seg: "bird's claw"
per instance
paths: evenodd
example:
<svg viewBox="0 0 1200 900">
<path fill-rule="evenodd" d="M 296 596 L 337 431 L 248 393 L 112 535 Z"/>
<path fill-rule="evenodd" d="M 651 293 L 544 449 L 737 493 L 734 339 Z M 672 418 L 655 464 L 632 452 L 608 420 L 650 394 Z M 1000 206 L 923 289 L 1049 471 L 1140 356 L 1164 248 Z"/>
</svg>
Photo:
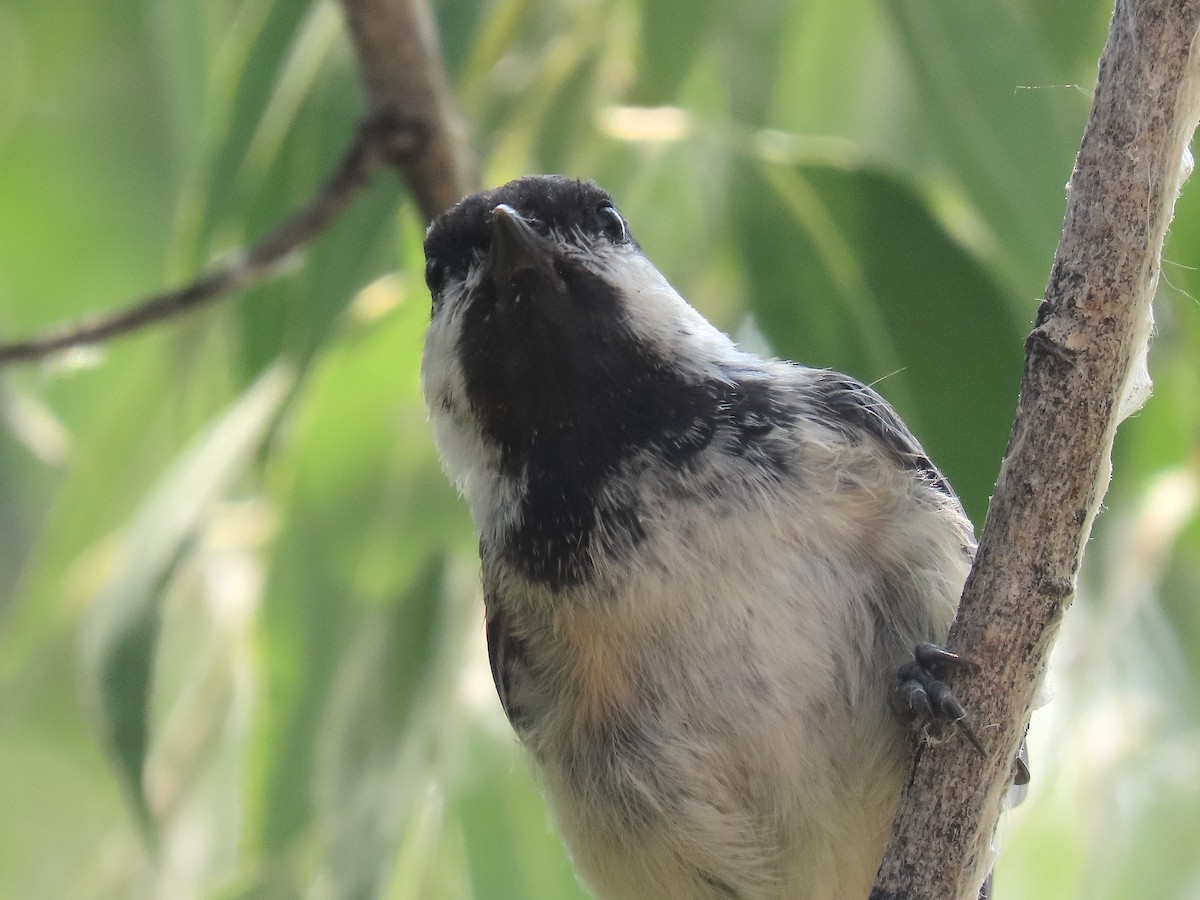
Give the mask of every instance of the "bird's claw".
<svg viewBox="0 0 1200 900">
<path fill-rule="evenodd" d="M 913 660 L 902 665 L 898 671 L 895 692 L 896 704 L 901 717 L 910 722 L 926 741 L 936 742 L 946 739 L 951 728 L 957 728 L 981 756 L 986 756 L 983 746 L 966 721 L 966 712 L 949 687 L 941 678 L 951 671 L 973 671 L 979 669 L 976 664 L 932 643 L 923 642 L 916 646 Z"/>
</svg>

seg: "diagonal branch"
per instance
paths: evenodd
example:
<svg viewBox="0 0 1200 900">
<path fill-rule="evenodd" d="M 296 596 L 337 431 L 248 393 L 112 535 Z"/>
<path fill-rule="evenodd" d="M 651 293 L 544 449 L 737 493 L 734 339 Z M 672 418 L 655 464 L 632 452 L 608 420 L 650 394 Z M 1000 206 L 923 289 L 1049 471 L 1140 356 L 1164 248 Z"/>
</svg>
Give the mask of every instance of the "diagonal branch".
<svg viewBox="0 0 1200 900">
<path fill-rule="evenodd" d="M 424 0 L 342 0 L 354 40 L 369 110 L 333 174 L 310 201 L 256 243 L 230 254 L 224 261 L 181 288 L 144 298 L 126 309 L 28 339 L 0 345 L 0 366 L 40 360 L 67 349 L 103 342 L 194 311 L 275 274 L 286 260 L 319 236 L 345 211 L 385 165 L 402 171 L 409 189 L 427 221 L 476 188 L 477 176 L 464 129 L 455 111 L 429 9 Z"/>
<path fill-rule="evenodd" d="M 1181 163 L 1200 114 L 1200 0 L 1117 0 L 1087 127 L 1073 172 L 1064 228 L 1036 326 L 1028 339 L 1020 405 L 977 555 L 948 644 L 981 665 L 980 674 L 963 677 L 956 689 L 991 754 L 981 760 L 964 741 L 922 753 L 905 792 L 871 900 L 974 898 L 991 862 L 989 846 L 1017 750 L 1062 617 L 1071 599 L 1081 554 L 1109 478 L 1111 447 L 1118 423 L 1143 401 L 1148 385 L 1144 365 L 1162 248 L 1178 191 L 1187 172 Z"/>
<path fill-rule="evenodd" d="M 124 310 L 42 336 L 0 346 L 0 366 L 38 360 L 65 349 L 99 343 L 194 310 L 269 276 L 288 258 L 327 228 L 369 183 L 386 158 L 385 148 L 402 147 L 413 140 L 397 123 L 379 120 L 363 124 L 330 179 L 306 205 L 292 214 L 257 243 L 229 255 L 226 260 L 183 287 L 146 298 Z"/>
</svg>

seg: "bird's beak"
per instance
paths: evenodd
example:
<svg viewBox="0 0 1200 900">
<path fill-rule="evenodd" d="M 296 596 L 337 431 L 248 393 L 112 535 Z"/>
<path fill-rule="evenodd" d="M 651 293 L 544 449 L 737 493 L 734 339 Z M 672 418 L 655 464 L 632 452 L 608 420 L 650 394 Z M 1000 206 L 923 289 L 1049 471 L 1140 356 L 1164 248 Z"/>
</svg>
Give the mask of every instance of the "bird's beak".
<svg viewBox="0 0 1200 900">
<path fill-rule="evenodd" d="M 507 204 L 498 204 L 490 214 L 491 238 L 486 264 L 493 277 L 502 282 L 524 270 L 544 270 L 553 271 L 553 252 L 551 243 L 534 229 L 530 222 Z"/>
</svg>

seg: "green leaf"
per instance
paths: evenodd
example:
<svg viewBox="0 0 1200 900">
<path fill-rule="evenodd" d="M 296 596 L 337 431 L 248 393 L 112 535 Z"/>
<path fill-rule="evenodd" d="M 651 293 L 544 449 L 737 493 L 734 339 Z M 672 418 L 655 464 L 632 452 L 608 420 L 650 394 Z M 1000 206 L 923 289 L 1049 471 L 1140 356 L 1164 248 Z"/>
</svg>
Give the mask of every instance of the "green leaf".
<svg viewBox="0 0 1200 900">
<path fill-rule="evenodd" d="M 643 0 L 638 6 L 641 27 L 638 78 L 630 99 L 633 103 L 650 106 L 673 103 L 685 79 L 699 57 L 708 45 L 717 4 L 709 0 Z"/>
<path fill-rule="evenodd" d="M 453 815 L 461 824 L 466 845 L 466 857 L 475 897 L 488 900 L 519 900 L 544 897 L 559 900 L 582 900 L 589 896 L 574 873 L 563 846 L 552 825 L 548 809 L 538 791 L 529 761 L 520 753 L 515 737 L 507 729 L 499 735 L 479 726 L 467 735 L 470 767 L 454 799 Z"/>
<path fill-rule="evenodd" d="M 917 87 L 923 126 L 929 130 L 945 167 L 956 176 L 960 188 L 971 198 L 999 241 L 999 270 L 1011 281 L 1018 297 L 1038 297 L 1044 288 L 1050 259 L 1063 221 L 1064 192 L 1087 113 L 1088 94 L 1056 78 L 1053 65 L 1042 58 L 1031 25 L 1014 14 L 1008 3 L 946 3 L 933 0 L 888 0 L 879 4 Z M 1014 47 L 1028 48 L 1020 54 L 1012 53 Z"/>
<path fill-rule="evenodd" d="M 254 829 L 265 854 L 274 859 L 305 840 L 316 813 L 318 750 L 333 687 L 362 625 L 401 601 L 426 574 L 430 559 L 448 544 L 472 546 L 465 510 L 439 469 L 417 380 L 420 341 L 428 316 L 425 298 L 407 297 L 386 318 L 344 339 L 324 354 L 298 401 L 292 453 L 281 456 L 273 468 L 284 526 L 275 546 L 264 597 L 262 634 L 266 700 L 257 730 L 254 764 Z M 401 283 L 400 291 L 416 293 L 415 285 Z"/>
<path fill-rule="evenodd" d="M 377 897 L 389 873 L 404 813 L 429 783 L 428 762 L 434 751 L 426 737 L 438 732 L 427 721 L 449 715 L 446 706 L 438 701 L 434 675 L 443 651 L 444 560 L 434 557 L 391 608 L 372 611 L 361 619 L 334 676 L 317 741 L 316 783 L 317 809 L 329 835 L 324 874 L 340 898 Z"/>
<path fill-rule="evenodd" d="M 153 817 L 142 783 L 142 772 L 149 744 L 148 709 L 160 613 L 164 595 L 210 503 L 222 493 L 260 445 L 293 383 L 287 370 L 276 368 L 267 371 L 180 459 L 141 506 L 120 544 L 115 573 L 88 610 L 81 641 L 80 658 L 89 710 L 101 739 L 112 756 L 138 817 L 153 844 L 155 831 Z"/>
<path fill-rule="evenodd" d="M 1006 442 L 1021 372 L 1021 331 L 1000 291 L 982 266 L 942 228 L 916 191 L 889 175 L 868 169 L 764 164 L 758 171 L 744 170 L 740 174 L 741 235 L 753 310 L 770 342 L 783 355 L 808 364 L 836 368 L 878 386 L 908 422 L 959 493 L 974 521 L 980 524 Z"/>
</svg>

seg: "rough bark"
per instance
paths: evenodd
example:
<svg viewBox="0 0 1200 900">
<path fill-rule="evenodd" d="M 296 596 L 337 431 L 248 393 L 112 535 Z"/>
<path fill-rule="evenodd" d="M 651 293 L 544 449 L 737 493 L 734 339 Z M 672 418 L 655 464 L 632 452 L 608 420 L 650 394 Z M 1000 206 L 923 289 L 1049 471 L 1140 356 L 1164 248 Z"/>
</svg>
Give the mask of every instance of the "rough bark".
<svg viewBox="0 0 1200 900">
<path fill-rule="evenodd" d="M 342 0 L 372 116 L 384 116 L 420 129 L 422 139 L 418 148 L 406 148 L 393 158 L 427 222 L 478 186 L 478 175 L 466 134 L 466 129 L 457 112 L 447 80 L 439 42 L 428 5 L 422 0 Z"/>
<path fill-rule="evenodd" d="M 1183 161 L 1200 112 L 1200 69 L 1196 47 L 1200 0 L 1118 0 L 1100 67 L 1091 113 L 1071 179 L 1064 228 L 1043 302 L 1028 340 L 1019 407 L 1002 470 L 948 646 L 981 666 L 978 673 L 961 676 L 954 686 L 989 754 L 984 760 L 963 740 L 922 751 L 902 801 L 871 900 L 974 898 L 992 862 L 990 844 L 1011 772 L 1063 613 L 1071 601 L 1082 551 L 1109 478 L 1110 452 L 1118 422 L 1139 406 L 1146 393 L 1145 356 L 1162 248 L 1177 193 L 1191 166 Z"/>
</svg>

